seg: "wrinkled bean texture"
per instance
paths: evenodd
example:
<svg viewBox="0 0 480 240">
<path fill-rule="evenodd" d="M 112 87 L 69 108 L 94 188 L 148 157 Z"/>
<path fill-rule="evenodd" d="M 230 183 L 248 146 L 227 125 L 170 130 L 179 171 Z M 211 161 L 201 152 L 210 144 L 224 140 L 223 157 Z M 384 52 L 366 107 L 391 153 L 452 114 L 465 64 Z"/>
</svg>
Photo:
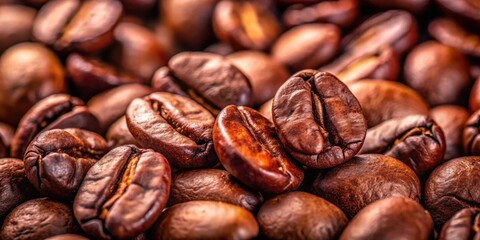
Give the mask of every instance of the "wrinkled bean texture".
<svg viewBox="0 0 480 240">
<path fill-rule="evenodd" d="M 305 70 L 295 74 L 279 89 L 274 98 L 272 106 L 272 118 L 281 141 L 289 153 L 298 161 L 311 168 L 329 168 L 345 162 L 352 158 L 361 149 L 366 133 L 367 125 L 358 101 L 350 91 L 347 86 L 330 73 L 311 70 Z"/>
<path fill-rule="evenodd" d="M 441 240 L 466 240 L 473 239 L 475 240 L 480 238 L 480 209 L 476 208 L 467 208 L 459 211 L 446 223 L 444 225 L 438 239 Z"/>
</svg>

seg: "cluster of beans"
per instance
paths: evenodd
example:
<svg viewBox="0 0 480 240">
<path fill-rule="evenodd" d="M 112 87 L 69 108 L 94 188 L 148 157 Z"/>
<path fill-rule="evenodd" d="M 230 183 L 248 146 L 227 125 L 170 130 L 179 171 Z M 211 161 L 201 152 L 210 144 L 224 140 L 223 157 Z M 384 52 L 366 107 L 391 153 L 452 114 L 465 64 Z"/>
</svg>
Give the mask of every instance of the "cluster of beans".
<svg viewBox="0 0 480 240">
<path fill-rule="evenodd" d="M 418 239 L 462 240 L 480 239 L 480 0 L 0 0 L 0 239 L 38 239 L 61 240 L 106 239 Z"/>
</svg>

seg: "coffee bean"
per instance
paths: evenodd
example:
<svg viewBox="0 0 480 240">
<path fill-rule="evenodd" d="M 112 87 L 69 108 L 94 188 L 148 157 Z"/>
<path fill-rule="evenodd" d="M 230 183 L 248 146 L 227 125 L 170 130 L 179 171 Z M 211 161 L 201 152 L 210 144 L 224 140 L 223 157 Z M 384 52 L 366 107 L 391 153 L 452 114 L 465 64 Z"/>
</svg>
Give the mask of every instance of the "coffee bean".
<svg viewBox="0 0 480 240">
<path fill-rule="evenodd" d="M 363 208 L 375 201 L 394 196 L 403 196 L 418 201 L 421 199 L 421 188 L 419 179 L 416 175 L 410 168 L 400 161 L 394 158 L 383 155 L 375 154 L 367 154 L 363 155 L 359 155 L 347 162 L 334 168 L 320 172 L 315 180 L 313 184 L 313 193 L 331 202 L 343 210 L 347 217 L 352 218 Z"/>
<path fill-rule="evenodd" d="M 461 25 L 457 24 L 454 20 L 447 18 L 442 18 L 431 21 L 428 27 L 429 32 L 435 39 L 443 44 L 453 47 L 460 50 L 465 54 L 472 55 L 470 56 L 480 57 L 480 34 L 466 30 Z"/>
<path fill-rule="evenodd" d="M 374 202 L 363 209 L 357 214 L 347 226 L 339 239 L 344 240 L 391 239 L 399 239 L 426 240 L 433 239 L 433 223 L 430 215 L 419 203 L 408 198 L 400 197 L 391 197 Z"/>
<path fill-rule="evenodd" d="M 21 42 L 28 41 L 30 38 L 32 27 L 36 12 L 34 9 L 24 6 L 17 5 L 11 4 L 0 5 L 0 24 L 2 27 L 0 30 L 0 54 L 5 50 L 14 45 Z"/>
<path fill-rule="evenodd" d="M 228 106 L 222 110 L 217 118 L 213 131 L 213 138 L 215 150 L 223 166 L 229 172 L 243 183 L 257 190 L 273 193 L 278 193 L 297 189 L 304 177 L 303 170 L 293 162 L 283 147 L 275 131 L 274 125 L 259 113 L 252 109 L 245 107 Z"/>
<path fill-rule="evenodd" d="M 367 128 L 365 119 L 362 114 L 360 105 L 355 97 L 343 83 L 330 73 L 311 70 L 305 70 L 293 75 L 277 92 L 274 98 L 272 107 L 273 121 L 281 141 L 289 153 L 297 160 L 310 168 L 329 168 L 347 161 L 359 151 L 363 143 Z"/>
<path fill-rule="evenodd" d="M 475 207 L 480 205 L 480 192 L 477 190 L 480 183 L 480 158 L 476 156 L 468 156 L 450 160 L 436 168 L 430 175 L 424 186 L 425 196 L 425 206 L 432 216 L 437 229 L 440 229 L 442 225 L 450 219 L 455 213 L 464 208 Z"/>
<path fill-rule="evenodd" d="M 361 149 L 360 153 L 378 153 L 393 157 L 403 162 L 407 165 L 419 175 L 423 175 L 442 162 L 446 146 L 444 134 L 442 130 L 431 118 L 421 115 L 412 115 L 405 117 L 388 120 L 368 130 L 366 135 L 365 142 Z"/>
<path fill-rule="evenodd" d="M 480 109 L 480 74 L 477 79 L 475 81 L 471 89 L 469 99 L 469 107 L 470 111 L 474 112 Z"/>
<path fill-rule="evenodd" d="M 112 149 L 121 146 L 131 144 L 138 146 L 140 146 L 140 145 L 133 136 L 130 132 L 127 125 L 125 116 L 123 116 L 112 124 L 108 130 L 105 136 L 108 142 L 108 144 L 111 150 Z"/>
<path fill-rule="evenodd" d="M 31 200 L 24 203 L 15 208 L 6 218 L 0 231 L 0 239 L 17 239 L 21 240 L 36 239 L 43 239 L 57 235 L 71 233 L 75 234 L 81 232 L 75 220 L 70 206 L 66 204 L 50 200 L 45 198 Z"/>
<path fill-rule="evenodd" d="M 164 212 L 155 225 L 151 230 L 151 239 L 240 239 L 251 239 L 257 236 L 259 230 L 258 225 L 253 215 L 248 211 L 241 207 L 221 202 L 209 201 L 190 201 L 172 206 Z"/>
<path fill-rule="evenodd" d="M 443 227 L 439 237 L 437 238 L 440 240 L 452 240 L 456 239 L 461 240 L 475 239 L 480 237 L 480 229 L 479 231 L 480 223 L 480 209 L 476 208 L 467 208 L 461 210 L 454 215 Z"/>
<path fill-rule="evenodd" d="M 19 124 L 12 141 L 11 152 L 11 156 L 19 158 L 23 158 L 26 149 L 30 142 L 34 139 L 36 135 L 46 130 L 62 128 L 70 128 L 74 127 L 92 131 L 99 131 L 100 129 L 99 123 L 97 119 L 88 109 L 80 99 L 66 94 L 56 94 L 48 97 L 35 104 L 23 117 Z"/>
<path fill-rule="evenodd" d="M 151 150 L 140 149 L 132 145 L 127 145 L 113 149 L 93 165 L 88 172 L 77 193 L 73 206 L 75 217 L 87 234 L 95 238 L 108 239 L 115 238 L 122 239 L 133 238 L 147 230 L 152 225 L 166 205 L 169 197 L 171 178 L 171 171 L 167 159 L 162 155 Z"/>
<path fill-rule="evenodd" d="M 140 99 L 133 100 L 127 110 L 126 115 L 127 124 L 131 133 L 141 145 L 155 150 L 165 155 L 173 167 L 180 168 L 195 168 L 211 166 L 217 161 L 213 147 L 212 136 L 212 130 L 215 119 L 210 112 L 191 99 L 177 95 L 163 92 L 157 92 Z"/>
<path fill-rule="evenodd" d="M 480 4 L 475 0 L 459 0 L 454 2 L 446 0 L 434 0 L 439 5 L 442 10 L 448 14 L 453 16 L 456 20 L 461 22 L 463 25 L 471 27 L 472 29 L 479 30 L 480 18 L 478 12 L 480 12 Z"/>
<path fill-rule="evenodd" d="M 176 174 L 172 181 L 170 201 L 169 205 L 173 205 L 184 202 L 200 200 L 219 201 L 236 205 L 244 208 L 252 212 L 260 205 L 263 200 L 262 196 L 258 193 L 252 191 L 241 184 L 230 174 L 226 170 L 212 169 L 203 169 L 201 170 L 195 170 L 187 171 Z"/>
<path fill-rule="evenodd" d="M 73 198 L 82 181 L 90 167 L 107 152 L 108 146 L 104 139 L 100 136 L 91 132 L 74 128 L 70 129 L 57 129 L 46 131 L 38 135 L 30 144 L 26 150 L 24 159 L 26 176 L 39 192 L 49 197 L 53 198 L 62 199 Z"/>
<path fill-rule="evenodd" d="M 463 149 L 465 154 L 468 155 L 479 155 L 480 153 L 480 144 L 478 140 L 480 136 L 479 133 L 480 113 L 479 109 L 469 116 L 465 123 L 464 123 L 462 139 L 463 139 Z"/>
<path fill-rule="evenodd" d="M 262 235 L 270 239 L 320 239 L 322 240 L 337 239 L 345 226 L 347 225 L 348 220 L 344 213 L 337 207 L 331 203 L 321 198 L 311 194 L 303 192 L 292 192 L 282 194 L 270 199 L 264 203 L 257 214 L 257 218 L 261 231 Z"/>
</svg>

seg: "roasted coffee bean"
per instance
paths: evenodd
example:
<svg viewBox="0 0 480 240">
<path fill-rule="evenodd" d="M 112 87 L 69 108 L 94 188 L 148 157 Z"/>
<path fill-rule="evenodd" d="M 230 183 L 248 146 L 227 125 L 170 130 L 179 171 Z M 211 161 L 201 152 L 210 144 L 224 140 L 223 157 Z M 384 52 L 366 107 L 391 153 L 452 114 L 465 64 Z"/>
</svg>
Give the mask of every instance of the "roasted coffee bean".
<svg viewBox="0 0 480 240">
<path fill-rule="evenodd" d="M 468 31 L 458 24 L 453 20 L 448 18 L 441 18 L 430 22 L 428 29 L 429 32 L 435 39 L 443 44 L 453 47 L 460 50 L 464 53 L 476 57 L 480 57 L 480 34 Z"/>
<path fill-rule="evenodd" d="M 48 48 L 36 43 L 22 43 L 14 46 L 5 51 L 0 59 L 0 120 L 9 124 L 16 125 L 24 113 L 39 100 L 52 94 L 66 92 L 66 85 L 62 66 L 58 58 Z"/>
<path fill-rule="evenodd" d="M 232 105 L 227 107 L 222 110 L 216 120 L 213 130 L 213 138 L 215 150 L 223 166 L 234 176 L 241 182 L 257 190 L 273 193 L 277 193 L 294 190 L 298 188 L 304 177 L 303 170 L 293 162 L 283 147 L 275 131 L 274 125 L 259 113 L 256 111 L 247 107 L 237 107 Z"/>
<path fill-rule="evenodd" d="M 92 131 L 100 131 L 100 126 L 98 120 L 88 109 L 81 100 L 66 94 L 55 94 L 57 95 L 52 95 L 38 102 L 25 114 L 19 124 L 12 142 L 11 151 L 11 157 L 23 158 L 26 149 L 28 145 L 34 138 L 39 133 L 47 130 L 61 128 L 79 128 Z"/>
<path fill-rule="evenodd" d="M 106 134 L 106 138 L 108 142 L 110 149 L 125 145 L 132 144 L 139 146 L 141 145 L 138 143 L 130 132 L 127 125 L 125 116 L 123 116 L 112 124 L 108 130 Z"/>
<path fill-rule="evenodd" d="M 467 61 L 463 54 L 454 48 L 432 41 L 428 41 L 419 45 L 412 50 L 407 57 L 404 67 L 404 71 L 405 83 L 421 94 L 431 105 L 450 104 L 461 103 L 462 97 L 468 93 L 467 91 L 471 84 L 468 65 Z"/>
<path fill-rule="evenodd" d="M 453 16 L 457 20 L 464 24 L 463 25 L 471 27 L 472 29 L 479 30 L 480 20 L 480 15 L 478 14 L 480 11 L 480 3 L 476 0 L 459 0 L 455 1 L 443 0 L 434 0 L 440 7 L 443 10 L 447 13 Z"/>
<path fill-rule="evenodd" d="M 401 196 L 420 201 L 421 197 L 421 188 L 419 179 L 411 169 L 399 160 L 388 156 L 376 154 L 359 155 L 347 162 L 334 168 L 320 172 L 313 184 L 313 193 L 331 202 L 343 210 L 347 217 L 351 218 L 357 214 L 361 209 L 373 202 L 385 198 L 395 196 Z"/>
<path fill-rule="evenodd" d="M 281 141 L 289 153 L 297 160 L 310 168 L 329 168 L 345 162 L 354 156 L 361 149 L 367 128 L 365 119 L 362 114 L 362 110 L 359 103 L 347 86 L 330 73 L 311 70 L 304 70 L 293 75 L 277 92 L 274 98 L 272 107 L 273 121 Z"/>
<path fill-rule="evenodd" d="M 0 122 L 0 158 L 6 157 L 10 155 L 10 148 L 11 144 L 14 134 L 14 129 L 10 125 L 3 123 Z"/>
<path fill-rule="evenodd" d="M 444 154 L 446 146 L 445 137 L 441 128 L 429 117 L 422 115 L 412 115 L 405 117 L 388 120 L 372 128 L 368 129 L 365 140 L 360 153 L 378 153 L 393 157 L 403 162 L 407 165 L 419 175 L 425 174 L 443 161 Z"/>
<path fill-rule="evenodd" d="M 228 44 L 223 42 L 220 42 L 213 44 L 204 49 L 205 53 L 206 52 L 217 54 L 224 56 L 226 56 L 235 52 L 233 48 Z"/>
<path fill-rule="evenodd" d="M 80 235 L 72 234 L 60 234 L 62 235 L 58 235 L 51 237 L 44 239 L 46 240 L 87 240 L 89 239 L 85 237 Z"/>
<path fill-rule="evenodd" d="M 373 127 L 389 119 L 418 114 L 419 115 L 428 115 L 429 109 L 428 105 L 422 97 L 416 92 L 410 88 L 400 83 L 390 81 L 368 80 L 363 80 L 350 83 L 348 87 L 358 100 L 360 104 L 369 128 Z"/>
<path fill-rule="evenodd" d="M 367 5 L 381 9 L 401 9 L 406 10 L 413 13 L 418 13 L 416 14 L 423 12 L 429 6 L 430 0 L 392 0 L 388 1 L 382 0 L 363 0 L 361 4 L 367 4 Z"/>
<path fill-rule="evenodd" d="M 108 150 L 108 146 L 105 140 L 100 136 L 92 132 L 73 128 L 57 129 L 46 131 L 38 135 L 30 144 L 26 150 L 24 159 L 26 176 L 36 189 L 46 196 L 59 199 L 69 199 L 74 197 L 87 172 L 93 164 L 105 154 Z"/>
<path fill-rule="evenodd" d="M 133 99 L 147 95 L 153 91 L 149 87 L 139 84 L 126 84 L 101 93 L 95 96 L 89 100 L 87 104 L 89 109 L 97 118 L 99 120 L 102 131 L 107 130 L 109 126 L 118 119 L 124 115 L 128 106 Z"/>
<path fill-rule="evenodd" d="M 303 192 L 291 192 L 282 194 L 270 199 L 263 204 L 257 215 L 257 220 L 259 224 L 262 235 L 269 239 L 306 239 L 329 240 L 337 239 L 347 224 L 348 220 L 344 213 L 337 207 L 331 203 L 323 199 L 311 194 Z"/>
<path fill-rule="evenodd" d="M 463 154 L 462 135 L 464 123 L 466 122 L 469 116 L 468 110 L 462 107 L 454 105 L 442 105 L 431 109 L 429 114 L 431 118 L 435 121 L 442 130 L 444 134 L 445 138 L 446 147 L 444 156 L 444 160 L 448 160 L 462 156 Z"/>
<path fill-rule="evenodd" d="M 24 6 L 17 5 L 11 4 L 0 5 L 0 26 L 3 26 L 0 30 L 0 53 L 1 53 L 8 48 L 16 44 L 21 42 L 28 41 L 30 38 L 32 27 L 36 12 L 34 9 Z"/>
<path fill-rule="evenodd" d="M 281 35 L 272 48 L 272 55 L 275 59 L 289 67 L 295 72 L 303 69 L 316 68 L 326 63 L 336 55 L 339 49 L 341 37 L 341 30 L 336 26 L 332 24 L 306 24 L 293 28 Z"/>
<path fill-rule="evenodd" d="M 36 40 L 53 47 L 56 51 L 80 51 L 89 53 L 100 51 L 109 45 L 113 40 L 113 31 L 122 14 L 122 6 L 120 2 L 108 0 L 91 0 L 85 1 L 73 0 L 65 1 L 56 0 L 50 1 L 41 8 L 36 16 L 33 28 L 33 35 Z"/>
<path fill-rule="evenodd" d="M 296 1 L 293 3 L 302 3 L 300 4 L 291 6 L 290 8 L 286 9 L 283 15 L 283 22 L 288 26 L 300 25 L 306 23 L 323 22 L 336 24 L 341 27 L 348 27 L 356 20 L 359 14 L 359 0 L 344 0 L 312 1 L 307 0 L 303 1 Z M 311 5 L 302 5 L 304 4 L 313 4 Z"/>
<path fill-rule="evenodd" d="M 19 159 L 11 158 L 0 158 L 0 202 L 3 204 L 0 204 L 0 223 L 2 223 L 4 219 L 11 210 L 22 203 L 37 196 L 38 194 L 34 188 L 27 179 L 25 175 L 24 166 L 24 162 Z"/>
<path fill-rule="evenodd" d="M 75 234 L 81 232 L 75 220 L 70 206 L 64 203 L 54 201 L 44 198 L 30 200 L 24 203 L 15 208 L 6 218 L 0 231 L 0 239 L 16 239 L 20 240 L 39 239 L 43 239 L 57 235 L 71 233 Z"/>
<path fill-rule="evenodd" d="M 467 156 L 454 159 L 446 162 L 435 169 L 430 175 L 425 185 L 424 191 L 425 193 L 425 206 L 431 214 L 437 229 L 440 229 L 442 225 L 450 219 L 455 213 L 464 208 L 475 207 L 480 205 L 480 192 L 477 190 L 480 185 L 480 157 L 474 156 Z"/>
<path fill-rule="evenodd" d="M 380 240 L 395 239 L 428 240 L 433 238 L 433 224 L 431 216 L 419 203 L 408 198 L 400 197 L 391 197 L 374 202 L 363 209 L 357 214 L 347 226 L 341 235 L 340 240 L 361 240 L 376 239 Z"/>
<path fill-rule="evenodd" d="M 219 0 L 161 0 L 159 2 L 161 15 L 168 29 L 173 32 L 176 40 L 190 49 L 197 50 L 206 47 L 210 41 L 214 36 L 212 26 L 212 17 L 215 6 Z"/>
<path fill-rule="evenodd" d="M 263 200 L 262 195 L 252 191 L 242 185 L 230 174 L 227 171 L 218 169 L 203 169 L 201 170 L 194 170 L 182 172 L 175 175 L 172 181 L 171 194 L 169 201 L 169 205 L 173 205 L 184 202 L 199 200 L 219 201 L 236 205 L 244 208 L 252 212 L 260 205 Z"/>
<path fill-rule="evenodd" d="M 140 144 L 145 147 L 151 148 L 165 155 L 173 167 L 180 168 L 195 168 L 211 166 L 217 161 L 213 147 L 212 136 L 212 130 L 215 119 L 213 115 L 206 109 L 191 99 L 181 96 L 164 92 L 157 92 L 140 99 L 133 100 L 127 110 L 126 115 L 127 125 L 131 133 Z"/>
<path fill-rule="evenodd" d="M 464 125 L 462 138 L 463 140 L 463 149 L 465 154 L 468 155 L 480 155 L 480 125 L 480 110 L 477 110 L 469 116 L 467 120 Z"/>
<path fill-rule="evenodd" d="M 230 44 L 235 49 L 241 49 L 264 50 L 268 49 L 281 32 L 280 24 L 271 10 L 256 1 L 247 1 L 221 0 L 216 6 L 213 15 L 213 25 L 216 36 L 222 41 Z"/>
<path fill-rule="evenodd" d="M 280 86 L 289 78 L 290 74 L 287 68 L 270 56 L 261 52 L 255 51 L 239 51 L 227 56 L 229 60 L 231 60 L 233 64 L 249 78 L 252 88 L 252 104 L 255 106 L 262 104 L 273 97 Z"/>
<path fill-rule="evenodd" d="M 459 240 L 480 239 L 480 208 L 466 208 L 456 213 L 443 227 L 439 237 L 437 238 L 440 240 Z"/>
<path fill-rule="evenodd" d="M 347 83 L 364 79 L 397 80 L 400 70 L 400 60 L 397 54 L 389 47 L 377 49 L 379 51 L 369 52 L 362 55 L 349 52 L 345 53 L 329 64 L 321 67 L 319 71 L 324 71 L 329 72 L 337 76 L 342 82 Z"/>
<path fill-rule="evenodd" d="M 252 92 L 250 83 L 248 78 L 226 58 L 219 55 L 207 53 L 195 52 L 185 52 L 176 55 L 171 58 L 168 64 L 170 72 L 178 84 L 184 85 L 184 92 L 188 93 L 195 101 L 199 102 L 215 114 L 223 108 L 231 104 L 238 105 L 249 105 L 251 101 Z"/>
<path fill-rule="evenodd" d="M 416 43 L 418 36 L 416 19 L 409 13 L 401 10 L 391 10 L 373 16 L 366 20 L 342 40 L 343 50 L 351 52 L 355 54 L 364 54 L 368 52 L 374 52 L 383 47 L 388 46 L 392 47 L 398 54 L 402 54 L 411 48 Z"/>
<path fill-rule="evenodd" d="M 179 95 L 186 97 L 190 97 L 189 96 L 176 81 L 168 67 L 160 67 L 154 74 L 152 81 L 152 89 L 158 92 L 167 92 Z"/>
<path fill-rule="evenodd" d="M 151 230 L 151 239 L 210 239 L 214 240 L 219 239 L 251 239 L 257 236 L 259 230 L 258 225 L 253 215 L 248 211 L 238 206 L 221 202 L 209 201 L 192 201 L 178 204 L 171 207 L 165 211 Z"/>
<path fill-rule="evenodd" d="M 123 69 L 145 80 L 150 80 L 156 70 L 160 67 L 166 65 L 169 55 L 162 45 L 156 39 L 153 33 L 148 29 L 138 24 L 126 22 L 122 22 L 115 28 L 114 35 L 116 42 L 113 53 L 112 61 L 117 63 Z"/>
<path fill-rule="evenodd" d="M 120 85 L 131 83 L 141 83 L 145 81 L 132 75 L 110 64 L 88 56 L 84 56 L 74 53 L 68 56 L 66 63 L 66 69 L 68 74 L 71 78 L 75 93 L 84 98 L 89 98 L 102 91 L 107 90 Z"/>
<path fill-rule="evenodd" d="M 147 230 L 156 220 L 167 203 L 169 197 L 171 178 L 171 171 L 167 159 L 162 155 L 151 150 L 140 149 L 132 145 L 126 145 L 112 150 L 96 163 L 88 172 L 77 194 L 73 205 L 75 217 L 85 232 L 92 237 L 103 239 L 131 239 Z"/>
<path fill-rule="evenodd" d="M 475 81 L 470 91 L 469 102 L 469 107 L 470 111 L 474 112 L 480 109 L 480 74 L 477 79 Z"/>
</svg>

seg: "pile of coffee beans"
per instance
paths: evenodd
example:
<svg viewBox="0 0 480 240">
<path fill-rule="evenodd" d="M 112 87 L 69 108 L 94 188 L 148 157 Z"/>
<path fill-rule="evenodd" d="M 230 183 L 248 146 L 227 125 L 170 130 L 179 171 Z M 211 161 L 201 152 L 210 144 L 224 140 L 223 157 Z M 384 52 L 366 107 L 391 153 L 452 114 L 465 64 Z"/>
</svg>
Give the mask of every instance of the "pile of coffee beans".
<svg viewBox="0 0 480 240">
<path fill-rule="evenodd" d="M 375 239 L 461 240 L 480 239 L 480 0 L 0 0 L 0 240 L 25 239 L 73 240 L 92 239 L 261 239 L 370 240 Z"/>
</svg>

